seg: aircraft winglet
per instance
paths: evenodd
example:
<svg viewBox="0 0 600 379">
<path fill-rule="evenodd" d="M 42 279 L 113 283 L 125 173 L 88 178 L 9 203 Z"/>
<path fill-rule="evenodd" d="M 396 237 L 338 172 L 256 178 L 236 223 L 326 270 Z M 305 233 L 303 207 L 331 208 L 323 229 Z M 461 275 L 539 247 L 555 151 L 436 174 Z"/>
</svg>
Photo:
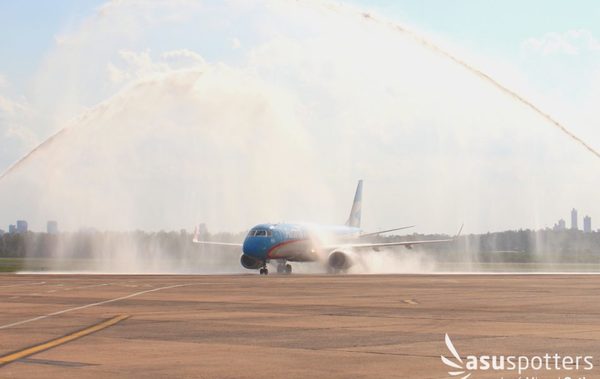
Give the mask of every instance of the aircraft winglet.
<svg viewBox="0 0 600 379">
<path fill-rule="evenodd" d="M 454 239 L 458 239 L 456 238 L 460 237 L 461 234 L 464 226 L 464 222 L 462 225 L 461 223 L 461 226 L 458 232 L 454 237 Z"/>
</svg>

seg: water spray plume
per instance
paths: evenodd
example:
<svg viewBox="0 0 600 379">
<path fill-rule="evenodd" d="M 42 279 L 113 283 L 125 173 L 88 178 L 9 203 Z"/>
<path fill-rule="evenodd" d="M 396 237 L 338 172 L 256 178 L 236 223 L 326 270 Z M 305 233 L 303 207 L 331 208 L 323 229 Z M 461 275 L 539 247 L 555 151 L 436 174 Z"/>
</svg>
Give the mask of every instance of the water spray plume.
<svg viewBox="0 0 600 379">
<path fill-rule="evenodd" d="M 401 32 L 406 33 L 424 46 L 450 59 L 476 75 L 487 81 L 494 86 L 520 102 L 531 109 L 552 124 L 558 128 L 564 133 L 597 157 L 600 158 L 600 153 L 572 132 L 550 115 L 542 110 L 530 101 L 526 99 L 514 91 L 503 85 L 487 74 L 428 41 L 417 34 L 399 25 L 394 25 L 395 29 Z"/>
<path fill-rule="evenodd" d="M 418 43 L 424 47 L 453 61 L 467 70 L 486 81 L 501 91 L 515 99 L 538 114 L 547 121 L 556 127 L 572 139 L 600 159 L 600 153 L 572 132 L 566 127 L 550 115 L 542 110 L 530 101 L 504 85 L 484 72 L 459 58 L 451 53 L 441 48 L 417 33 L 397 23 L 389 21 L 375 16 L 370 13 L 355 9 L 344 7 L 345 13 L 351 13 L 355 16 L 359 16 L 362 20 L 371 22 L 382 25 L 393 30 L 403 33 L 409 36 Z M 343 6 L 326 3 L 318 3 L 328 10 L 341 13 Z M 305 2 L 302 0 L 297 0 L 300 2 Z M 312 1 L 311 4 L 316 4 Z"/>
<path fill-rule="evenodd" d="M 66 133 L 70 129 L 66 128 L 63 128 L 45 140 L 19 159 L 5 170 L 0 176 L 0 181 L 2 180 L 16 170 L 21 166 L 34 155 L 39 152 Z"/>
<path fill-rule="evenodd" d="M 513 90 L 505 86 L 489 75 L 440 47 L 413 31 L 397 23 L 389 21 L 358 9 L 336 4 L 317 1 L 297 0 L 298 3 L 302 3 L 308 6 L 319 7 L 325 9 L 329 12 L 335 12 L 339 14 L 346 14 L 354 17 L 358 16 L 363 21 L 370 22 L 381 25 L 387 28 L 407 35 L 419 44 L 427 49 L 436 53 L 456 63 L 468 71 L 482 79 L 527 107 L 533 111 L 597 157 L 600 158 L 600 153 L 595 149 L 576 135 L 556 119 L 522 96 Z M 19 159 L 0 175 L 0 181 L 18 169 L 35 155 L 47 147 L 61 138 L 69 128 L 62 129 L 42 142 L 36 147 Z"/>
</svg>

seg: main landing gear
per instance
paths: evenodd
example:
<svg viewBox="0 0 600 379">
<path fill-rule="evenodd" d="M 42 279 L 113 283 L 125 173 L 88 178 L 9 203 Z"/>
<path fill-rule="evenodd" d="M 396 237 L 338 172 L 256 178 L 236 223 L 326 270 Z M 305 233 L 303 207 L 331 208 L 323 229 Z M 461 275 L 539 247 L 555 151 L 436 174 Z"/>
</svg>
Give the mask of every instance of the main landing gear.
<svg viewBox="0 0 600 379">
<path fill-rule="evenodd" d="M 289 264 L 284 263 L 286 262 L 280 262 L 277 266 L 277 272 L 280 274 L 291 274 L 292 272 L 292 266 Z"/>
<path fill-rule="evenodd" d="M 286 264 L 285 261 L 283 262 L 279 262 L 277 265 L 277 273 L 282 274 L 291 274 L 292 272 L 292 267 L 290 264 Z M 263 266 L 260 270 L 259 269 L 260 275 L 268 275 L 269 272 L 266 266 L 266 261 L 263 265 Z"/>
</svg>

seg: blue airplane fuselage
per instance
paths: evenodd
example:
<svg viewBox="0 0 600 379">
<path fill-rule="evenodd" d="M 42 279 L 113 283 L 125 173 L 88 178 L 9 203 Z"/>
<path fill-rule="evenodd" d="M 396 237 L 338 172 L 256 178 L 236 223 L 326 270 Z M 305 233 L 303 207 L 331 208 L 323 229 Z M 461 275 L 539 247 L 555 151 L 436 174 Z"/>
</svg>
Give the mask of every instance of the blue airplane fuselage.
<svg viewBox="0 0 600 379">
<path fill-rule="evenodd" d="M 268 261 L 274 259 L 279 259 L 293 261 L 318 261 L 321 248 L 325 243 L 338 242 L 342 239 L 357 236 L 360 232 L 360 228 L 355 227 L 306 224 L 260 224 L 251 228 L 243 243 L 243 254 L 259 261 Z"/>
</svg>

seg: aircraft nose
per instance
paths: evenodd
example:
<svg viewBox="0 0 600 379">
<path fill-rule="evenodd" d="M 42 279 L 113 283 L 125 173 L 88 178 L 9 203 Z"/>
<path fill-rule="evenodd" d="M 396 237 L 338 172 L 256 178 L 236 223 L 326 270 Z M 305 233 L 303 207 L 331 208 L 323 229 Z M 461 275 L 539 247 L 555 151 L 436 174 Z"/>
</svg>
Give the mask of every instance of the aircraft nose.
<svg viewBox="0 0 600 379">
<path fill-rule="evenodd" d="M 260 251 L 259 246 L 256 241 L 255 238 L 249 237 L 244 240 L 242 248 L 244 254 L 251 256 L 256 257 L 259 255 Z"/>
<path fill-rule="evenodd" d="M 251 237 L 247 237 L 244 241 L 242 248 L 244 254 L 257 258 L 264 258 L 266 255 L 267 247 L 265 243 L 266 238 Z"/>
</svg>

